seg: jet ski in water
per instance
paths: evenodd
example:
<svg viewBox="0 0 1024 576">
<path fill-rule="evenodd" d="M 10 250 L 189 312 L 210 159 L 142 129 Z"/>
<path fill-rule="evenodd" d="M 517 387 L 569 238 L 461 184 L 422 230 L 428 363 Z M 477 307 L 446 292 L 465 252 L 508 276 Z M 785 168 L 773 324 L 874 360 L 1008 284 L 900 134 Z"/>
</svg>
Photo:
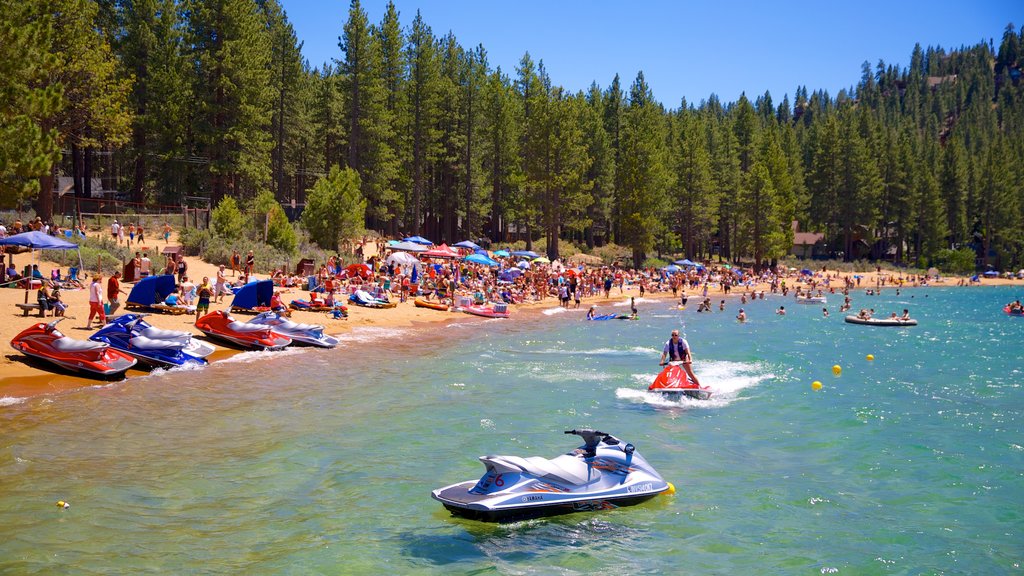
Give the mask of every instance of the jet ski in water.
<svg viewBox="0 0 1024 576">
<path fill-rule="evenodd" d="M 707 400 L 712 396 L 709 387 L 702 387 L 693 381 L 681 366 L 681 362 L 669 362 L 648 388 L 648 392 L 657 392 L 669 397 L 678 398 L 684 395 L 691 398 L 702 400 Z"/>
<path fill-rule="evenodd" d="M 196 320 L 196 327 L 206 335 L 226 341 L 246 349 L 265 350 L 275 350 L 283 348 L 292 343 L 291 338 L 275 334 L 268 325 L 237 321 L 225 311 L 214 311 Z"/>
<path fill-rule="evenodd" d="M 297 343 L 328 348 L 332 348 L 338 345 L 339 340 L 332 336 L 324 334 L 324 326 L 299 323 L 294 322 L 276 312 L 270 311 L 259 314 L 249 322 L 267 326 L 276 334 L 290 338 Z"/>
<path fill-rule="evenodd" d="M 674 494 L 674 486 L 664 480 L 632 446 L 604 432 L 586 429 L 565 431 L 583 438 L 584 446 L 550 460 L 543 457 L 483 456 L 479 458 L 486 468 L 485 474 L 477 481 L 470 480 L 433 490 L 432 497 L 442 503 L 453 515 L 484 521 L 511 521 L 585 511 L 603 510 L 638 504 L 662 493 Z"/>
<path fill-rule="evenodd" d="M 121 374 L 138 362 L 134 357 L 112 348 L 106 343 L 75 339 L 66 336 L 56 329 L 56 324 L 66 318 L 62 317 L 47 324 L 39 323 L 26 329 L 12 339 L 11 346 L 26 355 L 38 358 L 75 372 L 84 372 L 105 376 L 112 376 Z"/>
<path fill-rule="evenodd" d="M 141 316 L 132 315 L 134 320 L 127 320 L 122 316 L 106 325 L 90 337 L 92 341 L 105 343 L 116 349 L 126 353 L 153 367 L 170 367 L 183 366 L 188 364 L 203 365 L 208 364 L 204 357 L 191 354 L 186 348 L 191 344 L 191 335 L 186 333 L 187 338 L 151 338 L 143 335 L 144 329 L 136 330 L 137 324 L 142 322 Z M 158 335 L 159 329 L 152 328 L 149 332 Z"/>
</svg>

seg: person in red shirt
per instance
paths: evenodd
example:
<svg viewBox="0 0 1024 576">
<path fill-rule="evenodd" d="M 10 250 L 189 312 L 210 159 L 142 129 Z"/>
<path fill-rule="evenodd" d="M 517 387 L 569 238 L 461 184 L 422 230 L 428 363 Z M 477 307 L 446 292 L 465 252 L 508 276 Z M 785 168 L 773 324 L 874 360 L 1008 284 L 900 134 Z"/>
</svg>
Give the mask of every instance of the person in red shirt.
<svg viewBox="0 0 1024 576">
<path fill-rule="evenodd" d="M 119 295 L 123 293 L 126 294 L 120 287 L 119 280 L 121 276 L 121 272 L 115 272 L 109 279 L 107 283 L 107 296 L 109 307 L 109 314 L 113 315 L 120 306 L 119 299 Z"/>
</svg>

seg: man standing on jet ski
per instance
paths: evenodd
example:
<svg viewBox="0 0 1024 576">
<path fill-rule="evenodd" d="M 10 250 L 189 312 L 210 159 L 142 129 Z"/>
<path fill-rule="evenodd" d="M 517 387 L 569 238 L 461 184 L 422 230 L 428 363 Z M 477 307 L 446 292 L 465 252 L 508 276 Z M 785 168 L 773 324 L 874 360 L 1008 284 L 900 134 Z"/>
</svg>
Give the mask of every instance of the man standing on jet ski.
<svg viewBox="0 0 1024 576">
<path fill-rule="evenodd" d="M 660 361 L 660 365 L 666 365 L 666 358 L 670 361 L 680 361 L 682 365 L 689 377 L 698 386 L 700 386 L 700 382 L 692 370 L 692 357 L 691 350 L 686 340 L 680 337 L 678 330 L 673 330 L 670 338 L 664 348 Z"/>
</svg>

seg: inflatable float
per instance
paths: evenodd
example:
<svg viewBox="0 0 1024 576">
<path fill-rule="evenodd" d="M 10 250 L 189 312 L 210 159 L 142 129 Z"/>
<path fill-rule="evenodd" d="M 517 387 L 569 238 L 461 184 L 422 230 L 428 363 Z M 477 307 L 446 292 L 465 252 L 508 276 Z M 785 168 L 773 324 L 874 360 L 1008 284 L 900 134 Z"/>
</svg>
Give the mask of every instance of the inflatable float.
<svg viewBox="0 0 1024 576">
<path fill-rule="evenodd" d="M 915 326 L 919 323 L 913 319 L 909 319 L 905 320 L 897 318 L 860 318 L 852 315 L 845 317 L 845 322 L 853 324 L 872 326 L 891 327 L 900 327 Z"/>
</svg>

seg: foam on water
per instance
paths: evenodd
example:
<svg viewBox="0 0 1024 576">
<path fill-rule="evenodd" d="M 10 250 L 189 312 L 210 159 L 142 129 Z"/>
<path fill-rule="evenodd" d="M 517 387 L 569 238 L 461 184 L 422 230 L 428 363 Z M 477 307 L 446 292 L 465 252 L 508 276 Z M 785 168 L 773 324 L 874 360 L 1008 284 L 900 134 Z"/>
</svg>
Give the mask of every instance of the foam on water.
<svg viewBox="0 0 1024 576">
<path fill-rule="evenodd" d="M 314 349 L 310 348 L 287 347 L 282 350 L 264 351 L 266 350 L 254 351 L 248 351 L 237 354 L 219 361 L 218 364 L 225 363 L 249 363 L 273 358 L 277 358 L 307 353 Z"/>
<path fill-rule="evenodd" d="M 541 313 L 548 316 L 570 312 L 586 312 L 589 308 L 584 308 L 582 307 L 577 309 L 557 307 L 543 310 Z"/>
<path fill-rule="evenodd" d="M 516 354 L 560 355 L 581 356 L 613 356 L 656 355 L 660 352 L 654 348 L 642 347 L 637 346 L 624 349 L 602 348 L 587 350 L 550 349 L 542 350 L 510 350 L 509 353 Z"/>
<path fill-rule="evenodd" d="M 408 330 L 393 328 L 361 327 L 353 330 L 347 333 L 338 335 L 337 338 L 343 343 L 362 343 L 399 337 L 405 334 Z"/>
<path fill-rule="evenodd" d="M 640 297 L 635 298 L 635 303 L 639 304 L 648 303 L 661 302 L 660 300 L 656 300 Z M 621 307 L 630 305 L 631 301 L 628 299 L 623 301 L 612 304 L 612 306 Z"/>
<path fill-rule="evenodd" d="M 27 398 L 11 397 L 5 396 L 0 398 L 0 406 L 8 406 L 23 403 Z"/>
</svg>

